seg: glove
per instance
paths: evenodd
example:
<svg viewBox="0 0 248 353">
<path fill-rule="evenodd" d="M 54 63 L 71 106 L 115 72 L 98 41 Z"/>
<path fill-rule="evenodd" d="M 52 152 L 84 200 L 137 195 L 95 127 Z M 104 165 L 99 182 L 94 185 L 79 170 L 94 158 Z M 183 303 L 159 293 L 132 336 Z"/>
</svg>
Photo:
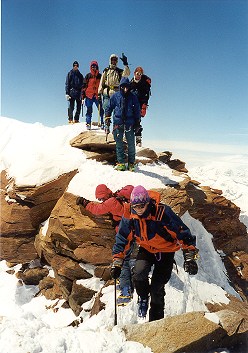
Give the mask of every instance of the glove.
<svg viewBox="0 0 248 353">
<path fill-rule="evenodd" d="M 102 101 L 101 94 L 98 94 L 98 98 L 97 98 L 99 103 L 103 102 Z"/>
<path fill-rule="evenodd" d="M 90 201 L 82 197 L 78 197 L 76 200 L 76 204 L 79 205 L 81 205 L 85 208 Z"/>
<path fill-rule="evenodd" d="M 145 117 L 146 114 L 147 104 L 142 104 L 141 110 L 140 115 L 141 113 L 141 117 Z"/>
<path fill-rule="evenodd" d="M 189 273 L 191 275 L 196 275 L 198 271 L 198 267 L 196 261 L 194 261 L 198 258 L 198 254 L 199 250 L 195 248 L 195 250 L 185 250 L 183 251 L 184 259 L 184 271 Z"/>
<path fill-rule="evenodd" d="M 196 275 L 198 271 L 198 267 L 196 262 L 195 260 L 191 260 L 189 261 L 185 261 L 184 264 L 184 271 L 189 273 L 191 275 Z"/>
<path fill-rule="evenodd" d="M 121 267 L 123 263 L 124 262 L 120 259 L 116 259 L 118 260 L 114 260 L 111 268 L 110 273 L 112 278 L 115 279 L 119 278 L 121 273 Z"/>
<path fill-rule="evenodd" d="M 106 126 L 110 126 L 111 122 L 111 118 L 109 117 L 105 117 L 105 124 Z"/>
<path fill-rule="evenodd" d="M 67 101 L 69 101 L 71 99 L 70 95 L 66 94 L 65 96 Z"/>
<path fill-rule="evenodd" d="M 127 57 L 123 54 L 125 53 L 122 53 L 122 57 L 119 58 L 122 60 L 124 66 L 127 66 L 128 64 Z"/>
</svg>

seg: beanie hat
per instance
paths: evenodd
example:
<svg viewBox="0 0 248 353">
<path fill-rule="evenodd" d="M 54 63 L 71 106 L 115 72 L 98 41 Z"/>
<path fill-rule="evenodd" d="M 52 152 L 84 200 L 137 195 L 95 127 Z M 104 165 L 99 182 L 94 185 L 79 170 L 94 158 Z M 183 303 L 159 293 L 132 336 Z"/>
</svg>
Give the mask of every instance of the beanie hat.
<svg viewBox="0 0 248 353">
<path fill-rule="evenodd" d="M 144 73 L 144 71 L 142 67 L 137 67 L 134 71 L 134 73 L 139 72 L 143 75 Z"/>
<path fill-rule="evenodd" d="M 112 191 L 104 184 L 100 184 L 96 187 L 95 194 L 96 198 L 98 199 L 102 199 L 111 197 L 112 193 Z"/>
<path fill-rule="evenodd" d="M 148 192 L 143 186 L 140 185 L 135 187 L 134 188 L 131 194 L 130 201 L 131 205 L 142 204 L 148 203 L 150 200 L 150 198 Z"/>
<path fill-rule="evenodd" d="M 79 63 L 76 61 L 74 61 L 73 64 L 73 66 L 77 65 L 79 68 Z"/>
</svg>

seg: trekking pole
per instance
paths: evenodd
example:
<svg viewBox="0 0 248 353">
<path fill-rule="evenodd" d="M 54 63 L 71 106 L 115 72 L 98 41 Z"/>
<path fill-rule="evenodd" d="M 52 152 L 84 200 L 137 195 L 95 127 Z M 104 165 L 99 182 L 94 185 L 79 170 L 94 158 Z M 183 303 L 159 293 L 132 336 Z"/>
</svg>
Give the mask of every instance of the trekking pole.
<svg viewBox="0 0 248 353">
<path fill-rule="evenodd" d="M 114 279 L 114 307 L 115 305 L 114 311 L 115 309 L 114 316 L 114 325 L 117 325 L 117 292 L 116 279 Z"/>
<path fill-rule="evenodd" d="M 98 127 L 100 127 L 101 126 L 100 121 L 100 102 L 98 102 Z"/>
<path fill-rule="evenodd" d="M 82 111 L 82 115 L 81 113 L 83 119 L 83 109 L 84 101 L 83 99 L 81 107 Z"/>
<path fill-rule="evenodd" d="M 108 140 L 107 142 L 108 138 L 108 135 L 110 132 L 109 126 L 106 126 L 105 129 L 106 139 L 105 139 L 107 144 L 108 144 Z"/>
</svg>

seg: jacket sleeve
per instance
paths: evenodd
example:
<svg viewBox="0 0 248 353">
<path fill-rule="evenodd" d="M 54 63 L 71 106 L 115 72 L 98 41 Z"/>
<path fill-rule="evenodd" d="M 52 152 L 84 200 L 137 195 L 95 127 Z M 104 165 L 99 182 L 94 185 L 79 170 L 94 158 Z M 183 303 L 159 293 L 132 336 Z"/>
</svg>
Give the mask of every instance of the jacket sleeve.
<svg viewBox="0 0 248 353">
<path fill-rule="evenodd" d="M 101 203 L 95 202 L 89 202 L 86 207 L 86 210 L 96 215 L 103 215 L 108 213 L 112 213 L 117 209 L 120 204 L 115 198 L 111 198 Z"/>
<path fill-rule="evenodd" d="M 119 258 L 124 259 L 127 253 L 129 253 L 133 239 L 133 233 L 131 225 L 132 224 L 132 220 L 130 220 L 124 217 L 123 216 L 119 225 L 118 231 L 116 235 L 115 243 L 112 251 L 113 259 Z"/>
<path fill-rule="evenodd" d="M 175 214 L 169 206 L 166 206 L 165 214 L 166 220 L 167 223 L 169 228 L 175 232 L 176 232 L 177 236 L 177 238 L 180 242 L 182 247 L 182 249 L 186 249 L 191 248 L 189 249 L 194 249 L 196 245 L 196 236 L 192 235 L 190 230 L 183 222 L 179 216 Z"/>
<path fill-rule="evenodd" d="M 83 82 L 82 91 L 82 98 L 83 100 L 86 96 L 86 90 L 88 86 L 88 73 L 84 78 Z"/>
<path fill-rule="evenodd" d="M 151 92 L 150 94 L 151 86 L 151 79 L 147 76 L 145 76 L 144 89 L 144 95 L 142 99 L 141 98 L 141 103 L 144 104 L 148 104 L 148 103 L 150 96 Z"/>
<path fill-rule="evenodd" d="M 101 77 L 98 89 L 98 94 L 103 94 L 103 86 L 106 79 L 106 72 L 104 71 L 102 75 L 101 76 Z"/>
<path fill-rule="evenodd" d="M 66 77 L 65 87 L 65 91 L 68 96 L 70 93 L 70 72 L 69 72 Z"/>
<path fill-rule="evenodd" d="M 128 66 L 125 66 L 122 74 L 122 77 L 128 77 L 130 74 L 130 70 Z"/>
</svg>

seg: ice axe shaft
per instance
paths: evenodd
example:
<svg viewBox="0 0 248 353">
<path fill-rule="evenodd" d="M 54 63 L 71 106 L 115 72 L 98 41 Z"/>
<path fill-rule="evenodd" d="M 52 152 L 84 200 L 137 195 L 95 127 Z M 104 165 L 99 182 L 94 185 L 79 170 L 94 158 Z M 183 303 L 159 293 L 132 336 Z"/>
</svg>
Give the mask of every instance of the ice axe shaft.
<svg viewBox="0 0 248 353">
<path fill-rule="evenodd" d="M 117 325 L 117 290 L 116 279 L 114 279 L 114 311 L 115 309 L 114 316 L 114 325 Z"/>
</svg>

